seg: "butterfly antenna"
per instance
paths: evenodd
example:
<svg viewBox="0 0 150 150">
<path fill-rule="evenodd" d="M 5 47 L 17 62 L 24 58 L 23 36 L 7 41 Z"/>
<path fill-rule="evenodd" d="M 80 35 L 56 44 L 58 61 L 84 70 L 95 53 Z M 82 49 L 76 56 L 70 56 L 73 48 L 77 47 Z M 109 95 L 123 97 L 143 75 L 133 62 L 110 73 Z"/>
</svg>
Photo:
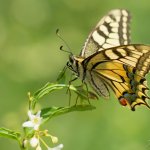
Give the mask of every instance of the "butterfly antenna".
<svg viewBox="0 0 150 150">
<path fill-rule="evenodd" d="M 71 49 L 68 44 L 61 36 L 59 33 L 59 29 L 56 30 L 56 35 L 62 40 L 68 49 L 69 51 L 63 49 L 63 46 L 60 46 L 60 50 L 61 50 L 68 53 L 72 54 Z"/>
<path fill-rule="evenodd" d="M 66 52 L 70 54 L 72 54 L 72 52 L 68 51 L 64 49 L 63 50 L 63 46 L 60 46 L 60 50 Z"/>
</svg>

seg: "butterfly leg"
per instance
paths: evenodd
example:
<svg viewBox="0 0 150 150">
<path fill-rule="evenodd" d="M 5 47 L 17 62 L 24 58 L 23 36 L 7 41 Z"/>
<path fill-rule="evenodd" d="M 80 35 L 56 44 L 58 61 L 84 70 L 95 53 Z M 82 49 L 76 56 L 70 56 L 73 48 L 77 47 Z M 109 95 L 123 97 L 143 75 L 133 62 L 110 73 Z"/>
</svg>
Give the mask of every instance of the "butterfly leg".
<svg viewBox="0 0 150 150">
<path fill-rule="evenodd" d="M 71 103 L 71 94 L 70 87 L 71 83 L 77 79 L 79 77 L 75 77 L 75 78 L 70 80 L 69 83 L 67 90 L 66 94 L 67 93 L 69 93 L 69 107 Z M 72 75 L 71 76 L 72 78 Z"/>
<path fill-rule="evenodd" d="M 88 86 L 86 82 L 84 82 L 86 89 L 87 93 L 87 97 L 89 105 L 91 105 L 89 96 L 88 92 L 89 94 L 88 87 Z"/>
<path fill-rule="evenodd" d="M 77 94 L 76 102 L 75 103 L 75 107 L 77 104 L 79 96 Z"/>
<path fill-rule="evenodd" d="M 77 95 L 75 103 L 75 107 L 78 103 L 78 99 L 80 98 L 80 104 L 82 105 L 83 102 L 81 97 L 80 96 L 79 97 L 80 93 L 84 92 L 85 93 L 83 90 L 84 83 L 83 82 L 80 86 L 76 86 L 77 89 L 79 93 L 76 93 Z"/>
</svg>

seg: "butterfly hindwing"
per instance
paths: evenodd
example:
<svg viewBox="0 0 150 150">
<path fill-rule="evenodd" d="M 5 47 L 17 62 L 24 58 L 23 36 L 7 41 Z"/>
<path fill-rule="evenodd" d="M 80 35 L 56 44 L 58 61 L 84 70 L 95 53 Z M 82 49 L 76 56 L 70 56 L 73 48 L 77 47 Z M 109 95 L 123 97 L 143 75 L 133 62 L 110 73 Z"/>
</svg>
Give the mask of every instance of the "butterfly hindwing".
<svg viewBox="0 0 150 150">
<path fill-rule="evenodd" d="M 128 11 L 123 9 L 118 9 L 110 11 L 106 16 L 105 16 L 100 20 L 94 29 L 90 34 L 80 54 L 82 57 L 86 58 L 91 55 L 98 51 L 109 48 L 121 45 L 125 45 L 129 44 L 130 40 L 129 26 L 130 20 L 130 15 Z"/>
<path fill-rule="evenodd" d="M 93 72 L 89 72 L 89 74 L 87 74 L 88 81 L 91 86 L 99 96 L 102 96 L 106 98 L 109 98 L 110 95 L 109 90 L 106 84 L 105 80 L 103 80 L 99 73 L 92 71 Z"/>
<path fill-rule="evenodd" d="M 131 44 L 133 45 L 128 45 L 115 47 L 98 52 L 85 59 L 82 63 L 91 76 L 90 82 L 91 86 L 95 89 L 100 86 L 95 85 L 94 82 L 98 83 L 97 79 L 101 80 L 101 82 L 105 83 L 106 87 L 108 85 L 113 90 L 119 101 L 122 105 L 127 105 L 127 104 L 132 108 L 130 109 L 134 110 L 135 106 L 141 104 L 148 106 L 145 100 L 149 98 L 146 93 L 148 89 L 146 84 L 145 77 L 146 73 L 148 73 L 150 68 L 150 46 L 141 45 L 137 45 Z M 100 94 L 103 92 L 96 92 L 100 95 L 103 95 L 105 98 L 105 94 Z M 94 76 L 98 76 L 97 77 L 96 81 Z M 108 91 L 106 88 L 104 93 Z M 94 91 L 98 91 L 101 89 L 98 89 Z M 88 75 L 87 78 L 89 78 Z"/>
<path fill-rule="evenodd" d="M 138 70 L 137 68 L 132 68 L 134 67 L 124 65 L 124 67 L 126 71 L 126 73 L 129 79 L 129 84 L 130 90 L 129 92 L 127 91 L 124 92 L 120 98 L 119 96 L 120 103 L 122 99 L 126 99 L 130 106 L 132 110 L 134 110 L 136 105 L 138 105 L 143 104 L 149 107 L 146 101 L 146 99 L 150 99 L 149 98 L 147 94 L 148 89 L 147 84 L 147 82 L 144 76 L 139 75 Z"/>
</svg>

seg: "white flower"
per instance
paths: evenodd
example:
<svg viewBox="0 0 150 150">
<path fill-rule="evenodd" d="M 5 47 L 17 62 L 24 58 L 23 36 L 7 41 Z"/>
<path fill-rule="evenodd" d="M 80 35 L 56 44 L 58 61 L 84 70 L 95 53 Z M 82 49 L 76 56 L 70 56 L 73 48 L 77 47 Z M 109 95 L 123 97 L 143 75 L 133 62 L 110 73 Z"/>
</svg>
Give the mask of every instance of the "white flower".
<svg viewBox="0 0 150 150">
<path fill-rule="evenodd" d="M 49 147 L 48 150 L 61 150 L 63 148 L 63 144 L 61 144 L 57 146 L 52 148 Z"/>
<path fill-rule="evenodd" d="M 35 129 L 33 130 L 38 130 L 40 125 L 41 125 L 42 119 L 42 117 L 40 117 L 41 111 L 38 111 L 36 115 L 33 115 L 29 109 L 28 114 L 28 116 L 30 121 L 27 121 L 22 124 L 23 127 L 32 127 Z"/>
<path fill-rule="evenodd" d="M 36 148 L 39 143 L 39 139 L 34 136 L 34 137 L 31 138 L 30 143 L 31 147 L 35 148 L 35 146 Z"/>
</svg>

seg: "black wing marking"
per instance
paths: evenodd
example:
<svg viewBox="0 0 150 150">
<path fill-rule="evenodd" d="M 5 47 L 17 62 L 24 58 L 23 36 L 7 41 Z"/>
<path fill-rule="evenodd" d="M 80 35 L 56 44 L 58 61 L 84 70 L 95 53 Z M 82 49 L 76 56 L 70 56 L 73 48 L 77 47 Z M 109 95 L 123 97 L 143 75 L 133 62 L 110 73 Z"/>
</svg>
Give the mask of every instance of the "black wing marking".
<svg viewBox="0 0 150 150">
<path fill-rule="evenodd" d="M 96 52 L 105 49 L 121 45 L 125 45 L 129 44 L 130 40 L 129 26 L 130 20 L 130 15 L 128 11 L 124 9 L 117 9 L 109 12 L 108 15 L 104 16 L 98 23 L 94 29 L 89 35 L 87 40 L 80 54 L 82 57 L 86 58 Z"/>
</svg>

